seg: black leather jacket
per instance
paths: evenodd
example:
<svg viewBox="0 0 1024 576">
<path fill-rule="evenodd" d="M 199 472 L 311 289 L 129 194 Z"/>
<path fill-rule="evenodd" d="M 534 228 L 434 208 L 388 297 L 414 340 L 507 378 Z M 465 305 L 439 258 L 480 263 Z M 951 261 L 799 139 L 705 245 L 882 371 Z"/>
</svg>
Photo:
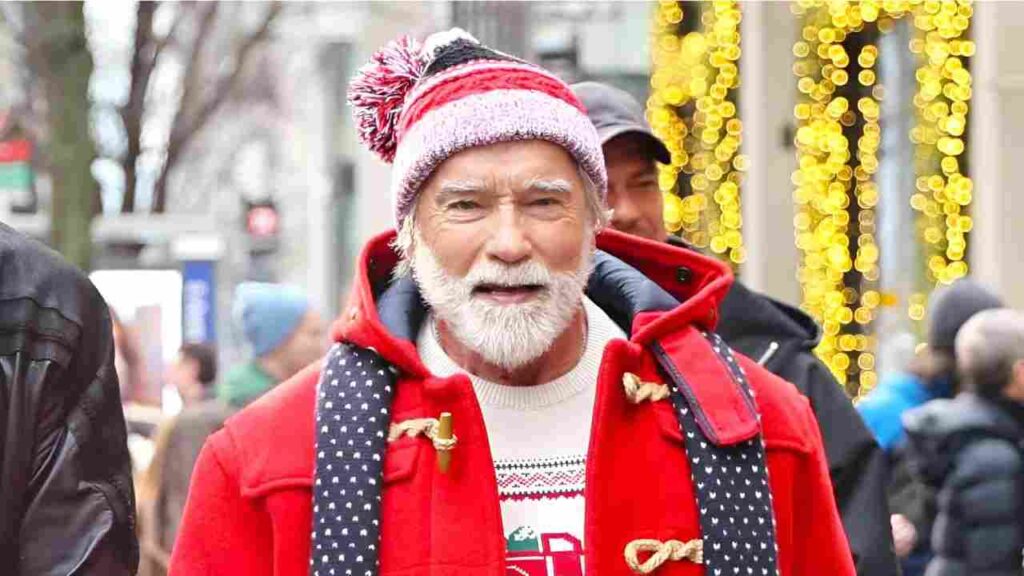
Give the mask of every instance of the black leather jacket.
<svg viewBox="0 0 1024 576">
<path fill-rule="evenodd" d="M 125 426 L 113 358 L 114 351 L 108 307 L 87 278 L 52 251 L 0 223 L 0 572 L 14 576 L 119 575 L 134 574 L 139 560 L 134 529 L 134 498 Z"/>
</svg>

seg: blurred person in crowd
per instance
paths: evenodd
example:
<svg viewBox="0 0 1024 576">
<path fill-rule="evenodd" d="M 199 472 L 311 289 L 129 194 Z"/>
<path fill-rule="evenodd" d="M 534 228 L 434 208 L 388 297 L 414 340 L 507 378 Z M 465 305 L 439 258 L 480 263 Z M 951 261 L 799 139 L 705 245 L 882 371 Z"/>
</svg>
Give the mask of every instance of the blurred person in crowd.
<svg viewBox="0 0 1024 576">
<path fill-rule="evenodd" d="M 949 286 L 936 290 L 930 299 L 928 320 L 927 343 L 913 359 L 907 371 L 889 374 L 857 404 L 857 409 L 889 458 L 891 475 L 888 489 L 892 529 L 896 552 L 900 558 L 905 576 L 921 575 L 930 556 L 928 535 L 934 518 L 931 492 L 927 486 L 912 477 L 904 457 L 905 439 L 902 417 L 905 412 L 934 399 L 954 397 L 958 389 L 954 342 L 963 324 L 978 312 L 1001 307 L 1002 299 L 972 279 L 961 279 Z"/>
<path fill-rule="evenodd" d="M 155 455 L 145 475 L 139 495 L 140 518 L 142 525 L 142 564 L 140 572 L 141 576 L 154 576 L 165 574 L 186 501 L 193 468 L 206 438 L 220 428 L 234 410 L 216 397 L 217 352 L 210 344 L 188 343 L 181 346 L 177 359 L 167 370 L 167 380 L 181 395 L 184 407 L 178 415 L 164 422 L 156 435 Z"/>
<path fill-rule="evenodd" d="M 322 356 L 325 350 L 324 323 L 322 317 L 311 308 L 306 295 L 298 288 L 285 285 L 255 282 L 244 282 L 235 289 L 234 316 L 253 355 L 252 359 L 228 372 L 218 390 L 218 397 L 235 408 L 244 407 L 279 383 L 289 378 Z"/>
<path fill-rule="evenodd" d="M 120 395 L 128 433 L 127 441 L 132 465 L 132 476 L 135 482 L 136 495 L 143 488 L 138 484 L 144 473 L 150 465 L 155 451 L 155 436 L 164 417 L 161 407 L 146 401 L 147 373 L 139 337 L 135 329 L 123 321 L 112 306 L 108 308 L 111 320 L 114 346 L 114 364 L 120 386 Z"/>
<path fill-rule="evenodd" d="M 840 385 L 812 351 L 820 339 L 820 329 L 809 316 L 795 308 L 753 291 L 735 280 L 720 308 L 717 331 L 730 347 L 752 358 L 777 375 L 795 384 L 799 391 L 809 398 L 821 430 L 836 498 L 854 557 L 858 574 L 876 576 L 898 574 L 889 532 L 878 528 L 887 524 L 889 515 L 886 499 L 886 464 L 884 456 Z M 657 163 L 670 163 L 669 149 L 651 131 L 640 104 L 622 89 L 596 82 L 581 82 L 572 87 L 586 108 L 601 140 L 608 174 L 608 207 L 612 210 L 611 226 L 618 230 L 660 242 L 668 242 L 692 249 L 675 236 L 669 236 L 663 224 L 663 197 L 658 182 Z"/>
<path fill-rule="evenodd" d="M 166 371 L 166 382 L 172 385 L 182 400 L 183 407 L 187 408 L 215 397 L 214 384 L 216 380 L 217 366 L 216 350 L 210 345 L 199 343 L 186 343 L 181 346 L 176 359 Z"/>
<path fill-rule="evenodd" d="M 963 324 L 979 311 L 1002 307 L 1002 299 L 972 279 L 961 279 L 948 287 L 939 289 L 933 294 L 929 307 L 927 345 L 912 361 L 908 371 L 895 373 L 887 377 L 858 404 L 858 410 L 884 450 L 892 452 L 905 438 L 901 420 L 902 413 L 935 398 L 949 398 L 955 395 L 957 388 L 957 377 L 954 341 Z"/>
<path fill-rule="evenodd" d="M 745 357 L 737 357 L 710 331 L 731 278 L 724 264 L 681 249 L 602 229 L 606 221 L 606 173 L 598 135 L 570 87 L 543 69 L 484 46 L 456 28 L 430 36 L 423 45 L 406 38 L 388 45 L 351 81 L 349 94 L 364 142 L 393 165 L 391 196 L 396 232 L 373 238 L 364 249 L 344 323 L 335 326 L 336 343 L 322 365 L 303 372 L 229 420 L 208 442 L 199 461 L 172 564 L 171 574 L 540 574 L 614 574 L 714 570 L 722 573 L 853 576 L 854 570 L 830 486 L 818 428 L 807 402 L 790 386 Z"/>
<path fill-rule="evenodd" d="M 146 375 L 146 370 L 139 340 L 133 329 L 124 323 L 112 307 L 108 309 L 112 320 L 115 351 L 115 366 L 120 384 L 122 402 L 129 403 L 137 401 L 145 387 Z"/>
<path fill-rule="evenodd" d="M 964 324 L 955 338 L 955 354 L 964 389 L 953 399 L 935 400 L 907 412 L 903 418 L 907 435 L 907 458 L 910 470 L 938 494 L 934 500 L 937 513 L 932 532 L 920 536 L 930 540 L 934 556 L 927 565 L 926 576 L 1008 576 L 1021 574 L 1024 543 L 1024 314 L 1008 309 L 980 311 Z"/>
<path fill-rule="evenodd" d="M 0 572 L 14 576 L 73 574 L 105 576 L 134 574 L 138 563 L 138 547 L 133 529 L 135 505 L 125 427 L 114 360 L 114 347 L 108 306 L 85 275 L 47 248 L 0 223 L 0 451 Z"/>
</svg>

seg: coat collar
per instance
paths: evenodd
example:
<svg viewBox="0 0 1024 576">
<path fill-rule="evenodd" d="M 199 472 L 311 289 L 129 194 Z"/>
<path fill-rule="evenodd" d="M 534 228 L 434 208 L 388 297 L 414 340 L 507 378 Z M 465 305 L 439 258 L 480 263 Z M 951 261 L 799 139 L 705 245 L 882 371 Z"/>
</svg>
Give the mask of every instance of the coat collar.
<svg viewBox="0 0 1024 576">
<path fill-rule="evenodd" d="M 633 343 L 646 345 L 682 325 L 693 324 L 708 331 L 716 327 L 718 306 L 732 285 L 732 274 L 724 264 L 687 249 L 607 230 L 598 235 L 595 268 L 587 287 L 587 295 L 628 333 Z M 415 284 L 410 279 L 390 280 L 399 257 L 391 245 L 396 233 L 392 231 L 373 238 L 361 253 L 348 308 L 333 326 L 332 335 L 336 341 L 348 341 L 366 348 L 372 348 L 397 368 L 414 377 L 428 377 L 430 373 L 420 359 L 415 346 L 416 333 L 426 313 Z"/>
</svg>

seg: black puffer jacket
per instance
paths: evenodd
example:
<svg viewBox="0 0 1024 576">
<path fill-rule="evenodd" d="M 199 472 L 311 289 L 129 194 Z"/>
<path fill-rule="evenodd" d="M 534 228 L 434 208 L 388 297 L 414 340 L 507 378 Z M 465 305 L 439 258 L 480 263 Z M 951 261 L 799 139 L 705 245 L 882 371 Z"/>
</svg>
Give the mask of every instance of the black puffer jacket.
<svg viewBox="0 0 1024 576">
<path fill-rule="evenodd" d="M 138 554 L 134 531 L 134 501 L 125 426 L 113 360 L 113 344 L 108 307 L 89 281 L 52 251 L 0 224 L 0 573 L 13 576 L 122 575 L 135 574 Z"/>
<path fill-rule="evenodd" d="M 936 519 L 931 534 L 931 543 L 935 556 L 928 565 L 926 576 L 1019 576 L 1022 572 L 1022 548 L 1024 544 L 1024 459 L 1021 443 L 1024 438 L 1024 408 L 987 400 L 969 393 L 963 393 L 953 400 L 936 400 L 906 413 L 902 419 L 908 434 L 907 457 L 911 470 L 925 482 L 938 491 Z"/>
<path fill-rule="evenodd" d="M 732 348 L 761 363 L 769 370 L 792 383 L 809 399 L 820 426 L 837 503 L 855 560 L 858 576 L 897 576 L 898 568 L 893 551 L 886 494 L 887 470 L 886 457 L 854 408 L 852 402 L 824 364 L 814 355 L 813 350 L 820 338 L 820 330 L 810 317 L 797 309 L 750 290 L 736 281 L 721 307 L 718 332 Z"/>
</svg>

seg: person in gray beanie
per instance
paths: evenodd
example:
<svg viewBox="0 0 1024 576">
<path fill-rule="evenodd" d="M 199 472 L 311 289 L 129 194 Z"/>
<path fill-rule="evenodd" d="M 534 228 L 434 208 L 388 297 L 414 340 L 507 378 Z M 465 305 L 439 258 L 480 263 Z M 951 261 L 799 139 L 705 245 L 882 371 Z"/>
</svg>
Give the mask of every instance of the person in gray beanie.
<svg viewBox="0 0 1024 576">
<path fill-rule="evenodd" d="M 926 346 L 910 365 L 908 372 L 896 374 L 885 379 L 858 404 L 858 410 L 884 450 L 891 452 L 904 438 L 900 417 L 905 410 L 922 404 L 931 399 L 952 397 L 956 392 L 956 373 L 954 343 L 961 326 L 979 311 L 1003 307 L 1002 299 L 973 279 L 966 278 L 935 291 L 930 300 Z"/>
<path fill-rule="evenodd" d="M 965 278 L 948 287 L 936 291 L 929 314 L 928 345 L 932 350 L 953 356 L 956 338 L 962 326 L 972 317 L 980 311 L 998 308 L 1003 305 L 1002 300 L 982 285 L 970 278 Z"/>
<path fill-rule="evenodd" d="M 902 421 L 903 414 L 934 399 L 953 398 L 959 390 L 954 344 L 962 326 L 979 312 L 1003 307 L 1002 299 L 975 280 L 966 278 L 935 291 L 930 299 L 926 345 L 905 370 L 889 375 L 856 406 L 890 460 L 891 474 L 889 497 L 894 544 L 905 576 L 922 574 L 931 554 L 928 538 L 935 515 L 934 492 L 912 476 L 905 456 L 906 436 Z"/>
</svg>

